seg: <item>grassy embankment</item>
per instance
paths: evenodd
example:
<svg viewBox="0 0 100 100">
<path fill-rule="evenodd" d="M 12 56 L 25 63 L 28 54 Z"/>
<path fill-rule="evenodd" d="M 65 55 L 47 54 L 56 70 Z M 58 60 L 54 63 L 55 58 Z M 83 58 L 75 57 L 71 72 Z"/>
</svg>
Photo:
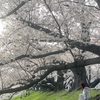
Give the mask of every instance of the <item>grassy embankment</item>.
<svg viewBox="0 0 100 100">
<path fill-rule="evenodd" d="M 68 93 L 64 90 L 65 91 L 53 92 L 47 92 L 35 91 L 31 91 L 30 96 L 24 97 L 24 95 L 22 99 L 19 98 L 21 97 L 18 96 L 12 99 L 13 100 L 78 100 L 78 98 L 79 93 L 83 92 L 81 91 L 77 91 L 76 93 L 76 91 L 69 93 Z M 99 91 L 95 90 L 90 90 L 91 97 L 95 97 L 97 94 L 100 94 L 100 89 Z M 90 99 L 93 100 L 95 99 Z"/>
</svg>

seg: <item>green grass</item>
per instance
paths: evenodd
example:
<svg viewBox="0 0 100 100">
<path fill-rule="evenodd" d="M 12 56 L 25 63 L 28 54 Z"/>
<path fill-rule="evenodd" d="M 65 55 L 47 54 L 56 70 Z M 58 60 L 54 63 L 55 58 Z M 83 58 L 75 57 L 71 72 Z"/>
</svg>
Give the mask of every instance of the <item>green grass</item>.
<svg viewBox="0 0 100 100">
<path fill-rule="evenodd" d="M 55 92 L 44 92 L 40 91 L 42 92 L 38 91 L 31 91 L 30 96 L 24 97 L 21 99 L 20 98 L 19 96 L 16 97 L 11 100 L 79 100 L 78 99 L 79 93 L 83 92 L 81 91 L 76 91 L 69 93 L 67 93 L 64 89 L 63 91 Z M 90 90 L 91 97 L 93 97 L 97 95 L 98 94 L 100 94 L 100 91 L 92 90 Z"/>
</svg>

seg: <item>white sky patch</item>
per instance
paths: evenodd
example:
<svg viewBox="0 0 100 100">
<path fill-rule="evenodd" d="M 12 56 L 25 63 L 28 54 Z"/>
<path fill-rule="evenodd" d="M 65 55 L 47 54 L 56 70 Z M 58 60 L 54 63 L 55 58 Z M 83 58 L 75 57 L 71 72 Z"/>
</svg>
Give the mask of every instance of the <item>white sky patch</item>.
<svg viewBox="0 0 100 100">
<path fill-rule="evenodd" d="M 96 4 L 95 0 L 86 0 L 86 5 L 88 5 L 97 6 L 97 2 Z"/>
<path fill-rule="evenodd" d="M 5 46 L 0 48 L 0 52 L 3 52 L 4 51 L 6 47 Z"/>
<path fill-rule="evenodd" d="M 76 23 L 77 26 L 80 26 L 80 23 Z"/>
<path fill-rule="evenodd" d="M 0 21 L 0 36 L 3 36 L 3 32 L 5 31 L 6 23 L 1 20 Z"/>
</svg>

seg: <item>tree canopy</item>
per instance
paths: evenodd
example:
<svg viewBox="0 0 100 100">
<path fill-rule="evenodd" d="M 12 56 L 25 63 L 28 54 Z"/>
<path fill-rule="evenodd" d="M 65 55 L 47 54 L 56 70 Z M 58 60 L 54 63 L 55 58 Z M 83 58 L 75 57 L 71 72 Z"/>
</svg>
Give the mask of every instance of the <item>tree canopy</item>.
<svg viewBox="0 0 100 100">
<path fill-rule="evenodd" d="M 23 90 L 27 89 L 40 82 L 44 79 L 54 71 L 66 70 L 74 68 L 89 67 L 88 65 L 99 64 L 100 62 L 100 33 L 99 35 L 100 29 L 100 5 L 99 0 L 43 0 L 12 0 L 8 1 L 6 0 L 2 0 L 4 1 L 0 1 L 0 18 L 1 22 L 5 22 L 5 29 L 0 38 L 1 39 L 0 46 L 1 46 L 0 53 L 0 68 L 1 66 L 0 75 L 1 79 L 0 88 L 0 94 L 17 92 Z"/>
</svg>

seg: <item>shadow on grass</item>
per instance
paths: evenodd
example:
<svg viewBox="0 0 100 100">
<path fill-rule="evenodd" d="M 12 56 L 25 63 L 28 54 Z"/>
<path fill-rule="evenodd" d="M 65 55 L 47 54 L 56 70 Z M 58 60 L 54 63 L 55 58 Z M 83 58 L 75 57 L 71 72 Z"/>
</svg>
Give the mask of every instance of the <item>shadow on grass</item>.
<svg viewBox="0 0 100 100">
<path fill-rule="evenodd" d="M 47 96 L 53 95 L 55 92 L 50 92 L 52 93 L 48 93 Z"/>
<path fill-rule="evenodd" d="M 91 98 L 90 100 L 100 100 L 100 94 L 95 95 L 97 96 Z"/>
</svg>

